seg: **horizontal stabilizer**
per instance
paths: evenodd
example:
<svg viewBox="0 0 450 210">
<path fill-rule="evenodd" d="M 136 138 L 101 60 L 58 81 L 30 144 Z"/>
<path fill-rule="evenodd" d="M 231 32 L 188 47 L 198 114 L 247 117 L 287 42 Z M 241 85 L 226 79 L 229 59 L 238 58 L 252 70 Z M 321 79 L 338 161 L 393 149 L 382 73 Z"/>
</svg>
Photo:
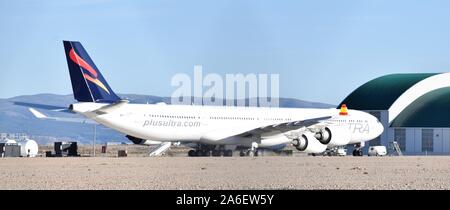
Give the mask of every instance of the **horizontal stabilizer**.
<svg viewBox="0 0 450 210">
<path fill-rule="evenodd" d="M 53 120 L 61 122 L 70 122 L 88 124 L 98 124 L 98 123 L 92 120 L 83 118 L 73 118 L 55 117 L 49 117 L 40 112 L 33 108 L 29 108 L 29 110 L 36 118 L 41 119 L 49 120 Z"/>
<path fill-rule="evenodd" d="M 76 113 L 72 111 L 65 107 L 59 106 L 48 105 L 42 104 L 31 103 L 25 102 L 13 102 L 14 105 L 29 107 L 33 108 L 42 109 L 48 110 L 56 112 L 62 112 L 74 114 Z"/>
<path fill-rule="evenodd" d="M 47 116 L 46 116 L 40 112 L 32 108 L 29 108 L 29 110 L 35 117 L 40 119 L 45 118 L 47 118 Z"/>
</svg>

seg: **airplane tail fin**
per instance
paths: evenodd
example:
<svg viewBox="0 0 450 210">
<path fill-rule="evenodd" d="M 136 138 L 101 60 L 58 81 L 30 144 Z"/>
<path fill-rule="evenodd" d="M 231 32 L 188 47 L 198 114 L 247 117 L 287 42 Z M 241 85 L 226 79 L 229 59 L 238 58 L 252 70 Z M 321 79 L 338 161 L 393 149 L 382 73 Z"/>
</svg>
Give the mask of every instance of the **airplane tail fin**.
<svg viewBox="0 0 450 210">
<path fill-rule="evenodd" d="M 63 41 L 71 80 L 74 97 L 77 101 L 82 102 L 100 102 L 113 103 L 121 100 L 113 91 L 108 84 L 90 57 L 80 42 L 72 41 Z"/>
</svg>

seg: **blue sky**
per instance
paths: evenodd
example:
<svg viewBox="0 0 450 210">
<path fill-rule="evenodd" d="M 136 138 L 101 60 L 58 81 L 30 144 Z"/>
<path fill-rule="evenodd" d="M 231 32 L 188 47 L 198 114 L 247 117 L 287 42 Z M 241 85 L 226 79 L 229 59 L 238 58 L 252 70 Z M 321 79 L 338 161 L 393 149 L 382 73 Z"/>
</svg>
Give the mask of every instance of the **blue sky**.
<svg viewBox="0 0 450 210">
<path fill-rule="evenodd" d="M 337 104 L 354 89 L 371 79 L 390 73 L 443 72 L 450 70 L 450 1 L 414 1 L 410 0 L 386 1 L 379 0 L 337 1 L 268 1 L 226 0 L 207 1 L 120 1 L 98 0 L 66 1 L 26 1 L 0 0 L 0 99 L 18 95 L 42 93 L 71 94 L 70 80 L 61 40 L 78 40 L 82 42 L 115 92 L 168 96 L 176 89 L 169 84 L 172 76 L 177 73 L 186 73 L 192 75 L 195 64 L 202 64 L 204 73 L 280 73 L 280 96 Z"/>
</svg>

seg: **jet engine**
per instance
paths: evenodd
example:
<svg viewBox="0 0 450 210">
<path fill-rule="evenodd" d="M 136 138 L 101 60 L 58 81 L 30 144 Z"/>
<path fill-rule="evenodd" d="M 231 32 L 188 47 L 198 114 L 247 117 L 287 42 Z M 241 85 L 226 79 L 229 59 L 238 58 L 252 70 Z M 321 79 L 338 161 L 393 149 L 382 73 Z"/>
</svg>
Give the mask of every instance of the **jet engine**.
<svg viewBox="0 0 450 210">
<path fill-rule="evenodd" d="M 333 126 L 329 126 L 331 127 L 326 127 L 322 129 L 314 135 L 317 140 L 321 143 L 325 145 L 329 145 L 338 146 L 345 145 L 349 143 L 351 137 L 350 130 L 341 127 Z"/>
<path fill-rule="evenodd" d="M 303 152 L 312 153 L 321 153 L 325 151 L 327 147 L 326 145 L 322 144 L 315 138 L 314 134 L 310 132 L 306 132 L 297 138 L 293 139 L 292 142 L 293 146 L 298 150 Z"/>
</svg>

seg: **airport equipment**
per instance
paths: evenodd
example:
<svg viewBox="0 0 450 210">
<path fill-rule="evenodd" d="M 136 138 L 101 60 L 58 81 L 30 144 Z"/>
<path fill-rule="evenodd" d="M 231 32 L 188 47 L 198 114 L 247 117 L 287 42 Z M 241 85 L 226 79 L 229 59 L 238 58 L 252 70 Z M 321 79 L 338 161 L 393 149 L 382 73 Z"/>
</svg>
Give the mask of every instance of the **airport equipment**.
<svg viewBox="0 0 450 210">
<path fill-rule="evenodd" d="M 387 153 L 386 147 L 384 146 L 370 146 L 368 152 L 368 156 L 385 156 Z"/>
<path fill-rule="evenodd" d="M 26 141 L 22 141 L 18 142 L 21 148 L 21 156 L 24 157 L 36 157 L 38 154 L 38 145 L 36 141 L 29 139 L 24 140 Z"/>
<path fill-rule="evenodd" d="M 20 144 L 19 146 L 16 142 L 16 144 L 10 144 L 6 143 L 4 147 L 4 157 L 20 157 Z"/>
<path fill-rule="evenodd" d="M 293 156 L 293 150 L 282 150 L 278 151 L 273 151 L 274 153 L 280 156 Z"/>
<path fill-rule="evenodd" d="M 337 155 L 340 156 L 346 156 L 347 154 L 347 149 L 343 148 L 338 148 L 336 152 Z"/>
<path fill-rule="evenodd" d="M 78 152 L 77 151 L 78 147 L 77 146 L 77 142 L 55 142 L 54 145 L 55 155 L 56 157 L 69 156 L 79 156 Z"/>
<path fill-rule="evenodd" d="M 340 147 L 335 147 L 328 149 L 322 154 L 325 156 L 346 156 L 347 154 L 347 149 Z"/>
<path fill-rule="evenodd" d="M 390 142 L 390 146 L 391 150 L 393 150 L 398 154 L 396 155 L 401 156 L 403 155 L 398 143 L 399 142 L 394 141 L 392 142 Z"/>
<path fill-rule="evenodd" d="M 50 151 L 46 151 L 45 153 L 45 157 L 53 157 L 52 152 Z"/>
<path fill-rule="evenodd" d="M 118 150 L 118 157 L 127 157 L 127 151 L 125 150 Z"/>
<path fill-rule="evenodd" d="M 156 156 L 161 155 L 161 154 L 169 149 L 171 145 L 171 142 L 165 142 L 157 146 L 152 150 L 150 151 L 149 156 Z"/>
</svg>

